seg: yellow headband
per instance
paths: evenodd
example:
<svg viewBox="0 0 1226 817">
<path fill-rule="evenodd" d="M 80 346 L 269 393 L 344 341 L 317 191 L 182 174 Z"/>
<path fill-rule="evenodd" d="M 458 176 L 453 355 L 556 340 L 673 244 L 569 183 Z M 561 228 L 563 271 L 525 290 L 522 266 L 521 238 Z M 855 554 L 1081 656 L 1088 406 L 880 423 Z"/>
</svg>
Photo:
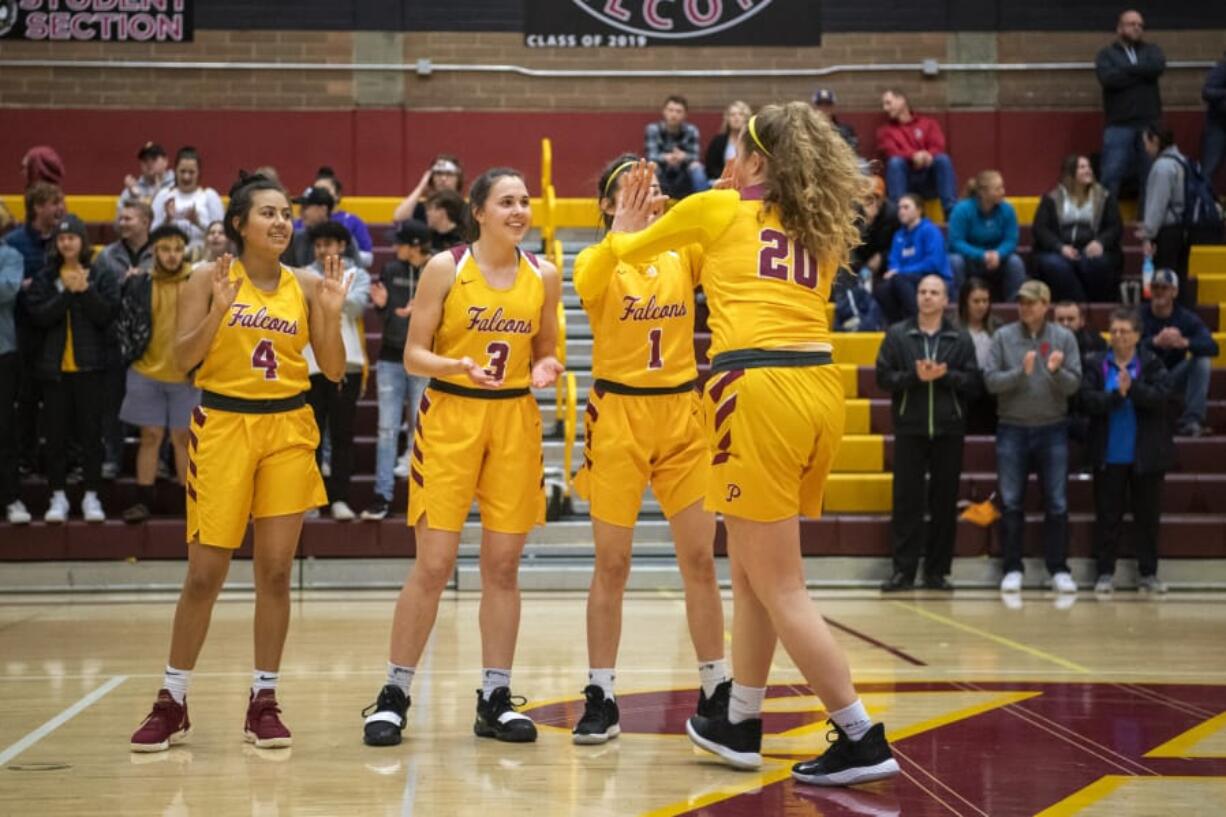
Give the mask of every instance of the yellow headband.
<svg viewBox="0 0 1226 817">
<path fill-rule="evenodd" d="M 757 135 L 755 125 L 756 115 L 752 115 L 748 121 L 747 125 L 747 129 L 750 136 L 755 145 L 769 158 L 773 158 L 770 152 L 766 149 L 764 145 Z"/>
<path fill-rule="evenodd" d="M 603 196 L 607 199 L 614 181 L 621 173 L 637 164 L 638 158 L 624 162 L 615 168 L 610 175 L 605 185 Z"/>
</svg>

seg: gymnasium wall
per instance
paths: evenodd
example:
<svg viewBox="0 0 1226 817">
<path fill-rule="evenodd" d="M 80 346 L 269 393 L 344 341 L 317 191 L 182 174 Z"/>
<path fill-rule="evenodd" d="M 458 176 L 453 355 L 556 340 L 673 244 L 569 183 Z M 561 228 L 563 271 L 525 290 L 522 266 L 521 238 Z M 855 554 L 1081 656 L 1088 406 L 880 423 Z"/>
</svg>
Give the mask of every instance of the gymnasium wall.
<svg viewBox="0 0 1226 817">
<path fill-rule="evenodd" d="M 756 105 L 779 99 L 807 98 L 818 81 L 810 78 L 554 78 L 482 73 L 353 72 L 348 70 L 169 70 L 84 67 L 8 67 L 0 68 L 0 192 L 18 190 L 17 161 L 28 146 L 45 142 L 58 148 L 68 167 L 67 190 L 74 193 L 114 193 L 139 144 L 153 138 L 169 147 L 192 143 L 204 151 L 206 180 L 223 188 L 237 168 L 272 162 L 295 187 L 321 163 L 335 166 L 353 195 L 397 195 L 410 189 L 435 151 L 458 152 L 471 172 L 495 162 L 516 164 L 535 176 L 539 137 L 549 135 L 555 142 L 555 178 L 560 195 L 588 195 L 596 167 L 614 153 L 640 148 L 642 130 L 667 92 L 685 93 L 705 137 L 718 129 L 720 108 L 737 97 Z M 1087 62 L 1111 37 L 1109 19 L 1101 32 L 827 32 L 819 48 L 706 48 L 652 47 L 640 50 L 545 50 L 524 48 L 520 33 L 504 31 L 331 31 L 197 30 L 195 42 L 178 45 L 2 42 L 0 59 L 247 61 L 266 63 L 456 63 L 507 64 L 553 69 L 600 67 L 621 69 L 748 68 L 802 69 L 837 65 L 918 62 L 930 57 L 947 62 Z M 1069 150 L 1096 151 L 1100 140 L 1099 88 L 1091 70 L 1034 73 L 949 73 L 927 80 L 916 72 L 836 73 L 820 82 L 838 92 L 842 115 L 860 129 L 865 151 L 871 153 L 880 89 L 891 84 L 907 89 L 917 109 L 943 117 L 960 176 L 990 165 L 1002 169 L 1011 193 L 1035 194 L 1050 186 L 1060 156 Z M 1199 97 L 1204 70 L 1171 70 L 1162 78 L 1163 99 L 1184 145 L 1198 148 L 1202 108 Z M 1172 60 L 1220 59 L 1226 28 L 1150 31 Z"/>
</svg>

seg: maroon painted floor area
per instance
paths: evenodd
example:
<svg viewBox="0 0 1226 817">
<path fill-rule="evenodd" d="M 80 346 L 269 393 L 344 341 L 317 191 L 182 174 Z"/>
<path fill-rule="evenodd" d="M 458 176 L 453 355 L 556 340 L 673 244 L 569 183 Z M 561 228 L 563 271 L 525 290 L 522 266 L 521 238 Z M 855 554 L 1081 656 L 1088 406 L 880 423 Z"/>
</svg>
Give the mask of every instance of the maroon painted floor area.
<svg viewBox="0 0 1226 817">
<path fill-rule="evenodd" d="M 916 735 L 895 744 L 904 774 L 896 779 L 853 790 L 819 790 L 786 780 L 685 813 L 705 817 L 732 817 L 736 815 L 779 815 L 819 817 L 854 815 L 926 817 L 933 815 L 1004 817 L 1036 814 L 1107 775 L 1158 776 L 1226 776 L 1226 759 L 1145 758 L 1144 754 L 1226 710 L 1226 686 L 1011 682 L 983 683 L 920 682 L 860 685 L 860 692 L 991 691 L 1036 691 L 1042 694 Z M 619 695 L 623 733 L 684 733 L 684 720 L 692 713 L 698 692 L 689 690 Z M 535 708 L 530 714 L 540 723 L 568 727 L 582 712 L 581 700 Z M 823 719 L 824 713 L 766 713 L 763 728 L 768 735 Z M 811 694 L 806 687 L 774 686 L 767 697 L 788 697 Z M 739 773 L 729 770 L 730 784 Z"/>
</svg>

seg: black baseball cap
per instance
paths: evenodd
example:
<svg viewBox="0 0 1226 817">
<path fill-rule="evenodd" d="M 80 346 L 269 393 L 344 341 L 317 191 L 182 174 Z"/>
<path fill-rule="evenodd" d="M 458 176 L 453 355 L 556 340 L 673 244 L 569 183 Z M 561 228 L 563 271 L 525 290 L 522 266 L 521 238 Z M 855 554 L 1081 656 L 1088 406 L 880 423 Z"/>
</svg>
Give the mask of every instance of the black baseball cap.
<svg viewBox="0 0 1226 817">
<path fill-rule="evenodd" d="M 164 157 L 168 154 L 161 145 L 152 141 L 147 141 L 140 149 L 137 156 L 138 160 L 144 160 L 157 157 Z"/>
<path fill-rule="evenodd" d="M 814 93 L 812 99 L 812 104 L 817 105 L 832 105 L 836 104 L 836 97 L 834 92 L 827 88 L 819 88 Z"/>
<path fill-rule="evenodd" d="M 419 220 L 409 219 L 399 224 L 394 235 L 394 243 L 415 246 L 422 246 L 429 243 L 430 233 L 428 226 Z"/>
<path fill-rule="evenodd" d="M 303 206 L 325 206 L 330 209 L 335 206 L 335 200 L 327 190 L 320 187 L 311 187 L 304 195 L 294 199 L 294 203 Z"/>
</svg>

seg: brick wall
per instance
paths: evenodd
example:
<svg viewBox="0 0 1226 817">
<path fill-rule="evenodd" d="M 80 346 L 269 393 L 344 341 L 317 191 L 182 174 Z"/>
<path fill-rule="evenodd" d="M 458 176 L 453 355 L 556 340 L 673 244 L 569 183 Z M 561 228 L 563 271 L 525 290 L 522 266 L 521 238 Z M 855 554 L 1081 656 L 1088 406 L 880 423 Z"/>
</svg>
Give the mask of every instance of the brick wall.
<svg viewBox="0 0 1226 817">
<path fill-rule="evenodd" d="M 5 67 L 0 87 L 0 108 L 218 108 L 256 110 L 332 110 L 358 107 L 490 110 L 618 110 L 654 108 L 666 93 L 682 90 L 696 109 L 718 109 L 735 97 L 757 104 L 776 99 L 807 96 L 819 81 L 835 89 L 847 110 L 875 110 L 880 87 L 899 83 L 910 89 L 917 107 L 932 110 L 953 108 L 1096 109 L 1100 93 L 1092 72 L 950 75 L 927 81 L 913 73 L 836 74 L 823 80 L 808 78 L 733 79 L 719 78 L 563 79 L 472 73 L 360 75 L 345 71 L 151 70 Z M 40 58 L 353 63 L 429 59 L 437 63 L 508 63 L 540 68 L 682 69 L 687 68 L 812 68 L 842 64 L 995 59 L 1000 62 L 1088 61 L 1109 38 L 1109 33 L 893 34 L 828 34 L 820 48 L 653 48 L 641 50 L 526 50 L 518 33 L 247 32 L 198 31 L 196 42 L 178 45 L 2 42 L 0 58 Z M 1152 31 L 1171 59 L 1208 60 L 1220 58 L 1225 31 Z M 1172 108 L 1197 108 L 1203 72 L 1170 70 L 1162 80 L 1165 103 Z"/>
</svg>

